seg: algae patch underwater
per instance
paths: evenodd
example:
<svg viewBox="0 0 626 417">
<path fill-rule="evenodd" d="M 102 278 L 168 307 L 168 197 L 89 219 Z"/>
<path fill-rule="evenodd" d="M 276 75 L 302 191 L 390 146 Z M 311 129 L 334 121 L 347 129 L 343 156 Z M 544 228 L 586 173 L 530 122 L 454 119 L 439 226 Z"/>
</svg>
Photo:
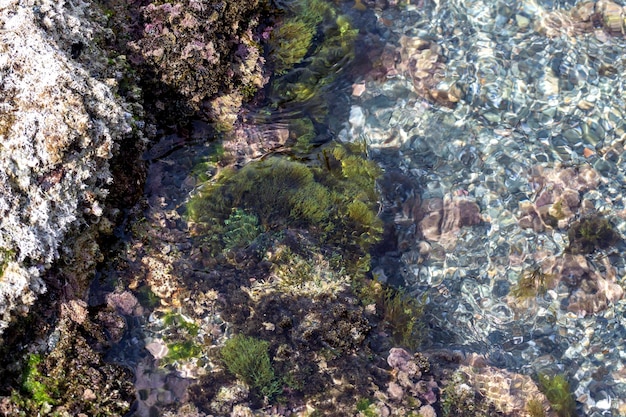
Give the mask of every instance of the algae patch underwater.
<svg viewBox="0 0 626 417">
<path fill-rule="evenodd" d="M 270 60 L 274 66 L 277 77 L 272 81 L 271 88 L 274 106 L 280 106 L 285 102 L 308 102 L 317 108 L 316 113 L 325 113 L 325 101 L 321 94 L 324 88 L 331 85 L 341 71 L 354 56 L 354 42 L 358 34 L 358 29 L 353 28 L 351 22 L 346 16 L 338 14 L 334 7 L 329 2 L 318 0 L 301 0 L 294 3 L 281 24 L 274 32 L 269 42 Z"/>
<path fill-rule="evenodd" d="M 257 390 L 266 397 L 271 398 L 278 394 L 282 391 L 280 379 L 275 376 L 274 370 L 271 364 L 268 351 L 269 347 L 269 343 L 265 341 L 245 336 L 239 334 L 228 340 L 221 350 L 221 355 L 227 369 L 233 374 L 240 378 L 253 388 Z"/>
<path fill-rule="evenodd" d="M 570 388 L 570 386 L 564 375 L 549 376 L 544 374 L 539 374 L 538 377 L 540 389 L 549 401 L 552 409 L 560 417 L 574 417 L 578 415 L 576 411 L 576 402 Z"/>
<path fill-rule="evenodd" d="M 192 196 L 188 204 L 188 217 L 192 224 L 192 232 L 198 237 L 206 241 L 214 254 L 226 248 L 244 245 L 245 239 L 254 239 L 259 232 L 278 232 L 286 228 L 306 229 L 320 238 L 323 243 L 336 244 L 354 249 L 359 253 L 365 252 L 378 240 L 382 230 L 382 224 L 376 215 L 377 209 L 377 197 L 375 189 L 375 181 L 380 172 L 376 164 L 343 145 L 332 145 L 318 154 L 319 162 L 313 166 L 283 158 L 275 157 L 249 164 L 238 170 L 231 168 L 224 170 L 214 182 L 207 182 Z"/>
</svg>

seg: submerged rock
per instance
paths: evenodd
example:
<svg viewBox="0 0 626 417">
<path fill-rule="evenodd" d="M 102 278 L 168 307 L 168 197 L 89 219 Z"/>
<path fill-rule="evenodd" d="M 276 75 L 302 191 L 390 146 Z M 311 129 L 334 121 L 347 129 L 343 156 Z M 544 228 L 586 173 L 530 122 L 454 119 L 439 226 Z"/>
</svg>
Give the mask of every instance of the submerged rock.
<svg viewBox="0 0 626 417">
<path fill-rule="evenodd" d="M 476 202 L 464 197 L 446 195 L 442 200 L 437 198 L 425 200 L 422 204 L 423 217 L 419 224 L 419 226 L 425 239 L 432 241 L 439 242 L 445 247 L 450 248 L 454 248 L 461 229 L 464 227 L 474 226 L 480 224 L 483 220 L 480 213 L 480 208 Z"/>
</svg>

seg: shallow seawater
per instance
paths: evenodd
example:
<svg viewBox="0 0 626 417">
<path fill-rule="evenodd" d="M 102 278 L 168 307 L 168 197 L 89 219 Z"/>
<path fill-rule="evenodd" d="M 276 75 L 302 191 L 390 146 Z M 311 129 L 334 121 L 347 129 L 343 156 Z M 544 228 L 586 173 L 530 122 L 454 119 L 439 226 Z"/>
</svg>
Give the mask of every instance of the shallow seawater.
<svg viewBox="0 0 626 417">
<path fill-rule="evenodd" d="M 626 393 L 626 303 L 622 298 L 626 264 L 623 256 L 626 221 L 623 193 L 626 165 L 624 154 L 625 122 L 626 35 L 605 29 L 598 15 L 586 23 L 571 13 L 579 4 L 573 1 L 436 1 L 422 0 L 381 8 L 355 9 L 352 2 L 341 2 L 342 9 L 360 30 L 353 62 L 340 65 L 333 83 L 317 91 L 323 99 L 303 104 L 277 100 L 262 108 L 249 108 L 242 117 L 249 130 L 274 144 L 243 155 L 242 161 L 295 150 L 278 139 L 297 119 L 309 118 L 315 130 L 314 146 L 332 139 L 366 142 L 370 156 L 383 167 L 381 213 L 393 230 L 387 251 L 374 258 L 374 272 L 380 279 L 404 287 L 418 298 L 426 292 L 429 333 L 424 348 L 451 348 L 485 355 L 492 364 L 529 375 L 562 373 L 567 376 L 585 415 L 622 415 Z M 188 139 L 167 135 L 145 156 L 151 163 L 146 192 L 147 222 L 163 226 L 157 250 L 164 259 L 176 252 L 194 255 L 193 243 L 183 218 L 186 200 L 196 185 L 198 161 L 217 151 L 217 140 L 203 142 L 213 132 L 196 121 Z M 112 359 L 137 369 L 143 397 L 138 400 L 137 415 L 148 415 L 157 408 L 182 399 L 185 382 L 174 373 L 158 375 L 149 356 L 131 355 L 165 332 L 158 317 L 149 316 L 142 334 L 133 334 L 122 340 Z M 575 222 L 596 217 L 606 219 L 621 239 L 588 254 L 572 249 L 570 231 Z M 534 279 L 536 295 L 515 296 L 523 277 Z M 216 340 L 229 331 L 215 315 Z M 147 261 L 135 260 L 140 264 L 161 259 L 152 252 Z"/>
<path fill-rule="evenodd" d="M 586 415 L 619 415 L 617 398 L 626 396 L 624 373 L 625 306 L 621 290 L 626 272 L 622 242 L 590 253 L 576 254 L 570 247 L 568 231 L 576 220 L 602 215 L 622 237 L 626 227 L 624 216 L 624 169 L 623 142 L 626 137 L 624 87 L 626 38 L 620 33 L 610 34 L 597 20 L 585 27 L 572 13 L 577 2 L 505 1 L 426 1 L 377 11 L 378 26 L 367 35 L 383 43 L 379 67 L 355 82 L 365 90 L 352 100 L 350 122 L 339 135 L 345 140 L 366 140 L 373 158 L 398 179 L 381 183 L 388 216 L 394 219 L 398 250 L 381 257 L 375 270 L 382 278 L 405 285 L 417 295 L 428 292 L 432 347 L 452 347 L 485 354 L 496 365 L 527 373 L 558 372 L 567 374 Z M 531 297 L 514 296 L 520 278 L 532 275 L 551 282 Z"/>
</svg>

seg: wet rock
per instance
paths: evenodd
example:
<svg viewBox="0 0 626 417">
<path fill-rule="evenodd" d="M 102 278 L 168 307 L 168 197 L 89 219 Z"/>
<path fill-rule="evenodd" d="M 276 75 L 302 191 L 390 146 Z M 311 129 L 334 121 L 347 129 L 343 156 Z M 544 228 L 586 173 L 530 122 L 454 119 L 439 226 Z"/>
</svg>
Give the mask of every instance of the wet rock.
<svg viewBox="0 0 626 417">
<path fill-rule="evenodd" d="M 609 305 L 622 299 L 624 291 L 617 282 L 614 268 L 606 259 L 602 262 L 606 272 L 602 274 L 594 268 L 591 265 L 583 255 L 564 254 L 563 256 L 554 260 L 551 267 L 547 268 L 547 272 L 554 275 L 570 289 L 571 293 L 568 299 L 567 310 L 582 316 L 597 313 L 606 309 Z"/>
<path fill-rule="evenodd" d="M 198 109 L 203 101 L 214 96 L 220 91 L 227 91 L 236 86 L 246 85 L 250 87 L 259 87 L 263 85 L 260 68 L 263 61 L 258 46 L 260 35 L 253 34 L 258 22 L 259 1 L 235 2 L 220 6 L 207 0 L 191 1 L 184 0 L 176 3 L 149 3 L 142 8 L 143 30 L 139 38 L 129 44 L 133 54 L 132 58 L 135 63 L 145 65 L 147 71 L 154 71 L 160 81 L 178 94 L 184 96 L 193 108 Z M 162 87 L 155 85 L 154 94 L 166 95 Z M 228 120 L 216 119 L 228 125 Z"/>
<path fill-rule="evenodd" d="M 419 415 L 422 417 L 437 417 L 437 415 L 435 410 L 432 406 L 428 404 L 429 405 L 423 405 L 419 410 Z"/>
<path fill-rule="evenodd" d="M 156 359 L 161 359 L 167 356 L 169 350 L 166 345 L 164 341 L 160 339 L 156 339 L 147 344 L 146 343 L 146 348 L 152 355 Z"/>
<path fill-rule="evenodd" d="M 599 15 L 605 30 L 612 35 L 617 36 L 624 36 L 624 8 L 620 5 L 609 0 L 599 0 L 596 4 L 596 11 Z"/>
<path fill-rule="evenodd" d="M 108 306 L 113 309 L 120 312 L 121 314 L 130 315 L 141 315 L 142 312 L 137 299 L 130 291 L 124 291 L 120 293 L 115 293 L 107 294 L 106 298 Z M 138 306 L 140 308 L 137 310 Z"/>
<path fill-rule="evenodd" d="M 349 123 L 350 123 L 353 130 L 359 129 L 363 127 L 365 121 L 365 117 L 362 108 L 358 106 L 352 106 L 351 111 L 350 109 Z"/>
<path fill-rule="evenodd" d="M 413 401 L 418 400 L 423 403 L 428 404 L 434 404 L 437 400 L 436 392 L 438 389 L 438 384 L 429 376 L 423 375 L 430 370 L 430 365 L 428 359 L 420 353 L 412 355 L 407 351 L 401 348 L 391 348 L 387 360 L 388 364 L 392 367 L 393 380 L 388 383 L 387 389 L 387 393 L 390 399 L 396 401 L 401 401 L 407 396 L 413 397 Z"/>
<path fill-rule="evenodd" d="M 444 215 L 441 229 L 443 234 L 456 233 L 460 228 L 470 226 L 476 225 L 482 222 L 482 218 L 480 214 L 480 209 L 478 205 L 475 201 L 469 199 L 456 197 L 450 198 L 444 198 Z"/>
<path fill-rule="evenodd" d="M 580 36 L 586 33 L 593 32 L 599 26 L 604 32 L 612 36 L 624 36 L 625 32 L 624 13 L 624 7 L 610 0 L 600 0 L 595 2 L 589 1 L 585 1 L 577 4 L 568 10 L 558 10 L 546 12 L 539 21 L 537 29 L 541 32 L 550 37 L 555 37 L 564 32 L 571 36 Z"/>
<path fill-rule="evenodd" d="M 290 134 L 289 130 L 283 127 L 264 126 L 262 125 L 257 126 L 246 124 L 237 124 L 231 132 L 227 133 L 226 138 L 223 143 L 224 150 L 227 154 L 226 160 L 231 159 L 231 163 L 235 165 L 244 165 L 250 161 L 257 160 L 268 155 L 279 151 L 285 147 L 289 138 Z M 236 115 L 238 113 L 234 112 L 232 114 Z"/>
<path fill-rule="evenodd" d="M 414 360 L 413 355 L 401 348 L 392 348 L 389 353 L 387 360 L 388 364 L 395 370 L 399 372 L 403 372 L 410 376 L 415 376 L 419 378 L 421 374 L 417 365 Z"/>
<path fill-rule="evenodd" d="M 387 389 L 387 393 L 388 395 L 391 400 L 400 401 L 404 396 L 404 391 L 402 387 L 398 384 L 392 381 L 393 382 L 390 382 Z"/>
<path fill-rule="evenodd" d="M 441 224 L 443 217 L 443 199 L 427 199 L 422 202 L 421 208 L 424 214 L 421 220 L 419 220 L 419 227 L 425 239 L 431 241 L 438 241 L 441 235 Z"/>
</svg>

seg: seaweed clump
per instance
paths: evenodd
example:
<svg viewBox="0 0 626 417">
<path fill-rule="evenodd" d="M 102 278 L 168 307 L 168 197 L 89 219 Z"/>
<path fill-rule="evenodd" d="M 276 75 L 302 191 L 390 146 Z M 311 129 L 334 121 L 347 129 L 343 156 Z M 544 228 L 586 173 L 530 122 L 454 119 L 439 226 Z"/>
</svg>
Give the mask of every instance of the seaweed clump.
<svg viewBox="0 0 626 417">
<path fill-rule="evenodd" d="M 368 299 L 372 298 L 381 314 L 383 328 L 390 333 L 395 344 L 413 350 L 418 348 L 422 340 L 422 335 L 424 328 L 423 318 L 425 305 L 425 294 L 421 299 L 413 297 L 403 289 L 399 289 L 389 286 L 384 287 L 380 282 L 374 280 L 365 285 L 360 289 L 361 297 L 364 303 L 368 304 Z"/>
<path fill-rule="evenodd" d="M 525 299 L 545 295 L 548 289 L 553 288 L 556 283 L 556 275 L 542 272 L 541 268 L 538 267 L 530 271 L 525 271 L 520 277 L 517 284 L 512 288 L 511 293 L 512 296 L 518 299 Z"/>
<path fill-rule="evenodd" d="M 325 18 L 329 18 L 334 14 L 331 5 L 325 1 L 315 0 L 301 0 L 296 2 L 291 13 L 286 17 L 282 23 L 272 34 L 269 40 L 270 55 L 271 59 L 274 64 L 274 70 L 277 75 L 282 75 L 299 63 L 304 59 L 312 45 L 313 39 L 317 32 L 317 27 Z"/>
<path fill-rule="evenodd" d="M 382 232 L 382 224 L 376 213 L 377 196 L 375 190 L 375 180 L 380 172 L 375 163 L 365 159 L 347 146 L 335 145 L 320 152 L 318 166 L 311 166 L 284 158 L 274 157 L 251 163 L 239 170 L 225 169 L 215 182 L 205 184 L 188 203 L 188 215 L 193 224 L 193 231 L 195 235 L 205 240 L 214 255 L 225 249 L 245 245 L 262 233 L 278 233 L 286 228 L 305 229 L 317 236 L 321 243 L 337 245 L 351 250 L 350 254 L 362 259 L 371 245 L 377 242 Z"/>
<path fill-rule="evenodd" d="M 199 331 L 199 326 L 191 319 L 181 314 L 169 311 L 163 316 L 163 320 L 166 330 L 164 340 L 167 346 L 167 354 L 163 359 L 163 364 L 166 365 L 199 357 L 202 353 L 202 348 L 196 341 Z"/>
<path fill-rule="evenodd" d="M 526 404 L 526 410 L 530 417 L 546 417 L 546 414 L 542 401 L 536 398 L 534 398 L 529 400 Z"/>
<path fill-rule="evenodd" d="M 552 410 L 554 410 L 559 417 L 573 417 L 577 416 L 576 409 L 576 403 L 571 391 L 570 386 L 568 382 L 563 375 L 556 375 L 552 377 L 542 374 L 538 374 L 539 383 L 539 387 L 550 403 Z"/>
<path fill-rule="evenodd" d="M 264 396 L 270 398 L 274 397 L 282 391 L 280 379 L 276 377 L 274 370 L 271 364 L 268 350 L 270 344 L 266 341 L 260 340 L 242 335 L 236 335 L 227 341 L 221 350 L 221 357 L 228 370 Z"/>
<path fill-rule="evenodd" d="M 260 234 L 262 230 L 258 224 L 258 220 L 256 216 L 251 214 L 248 214 L 243 210 L 235 208 L 232 212 L 228 219 L 224 220 L 225 228 L 223 239 L 225 246 L 225 250 L 230 250 L 244 246 L 251 242 Z"/>
<path fill-rule="evenodd" d="M 573 254 L 589 254 L 599 249 L 606 249 L 616 244 L 619 240 L 619 236 L 607 219 L 599 215 L 595 215 L 573 223 L 568 232 L 569 244 L 566 251 Z"/>
</svg>

